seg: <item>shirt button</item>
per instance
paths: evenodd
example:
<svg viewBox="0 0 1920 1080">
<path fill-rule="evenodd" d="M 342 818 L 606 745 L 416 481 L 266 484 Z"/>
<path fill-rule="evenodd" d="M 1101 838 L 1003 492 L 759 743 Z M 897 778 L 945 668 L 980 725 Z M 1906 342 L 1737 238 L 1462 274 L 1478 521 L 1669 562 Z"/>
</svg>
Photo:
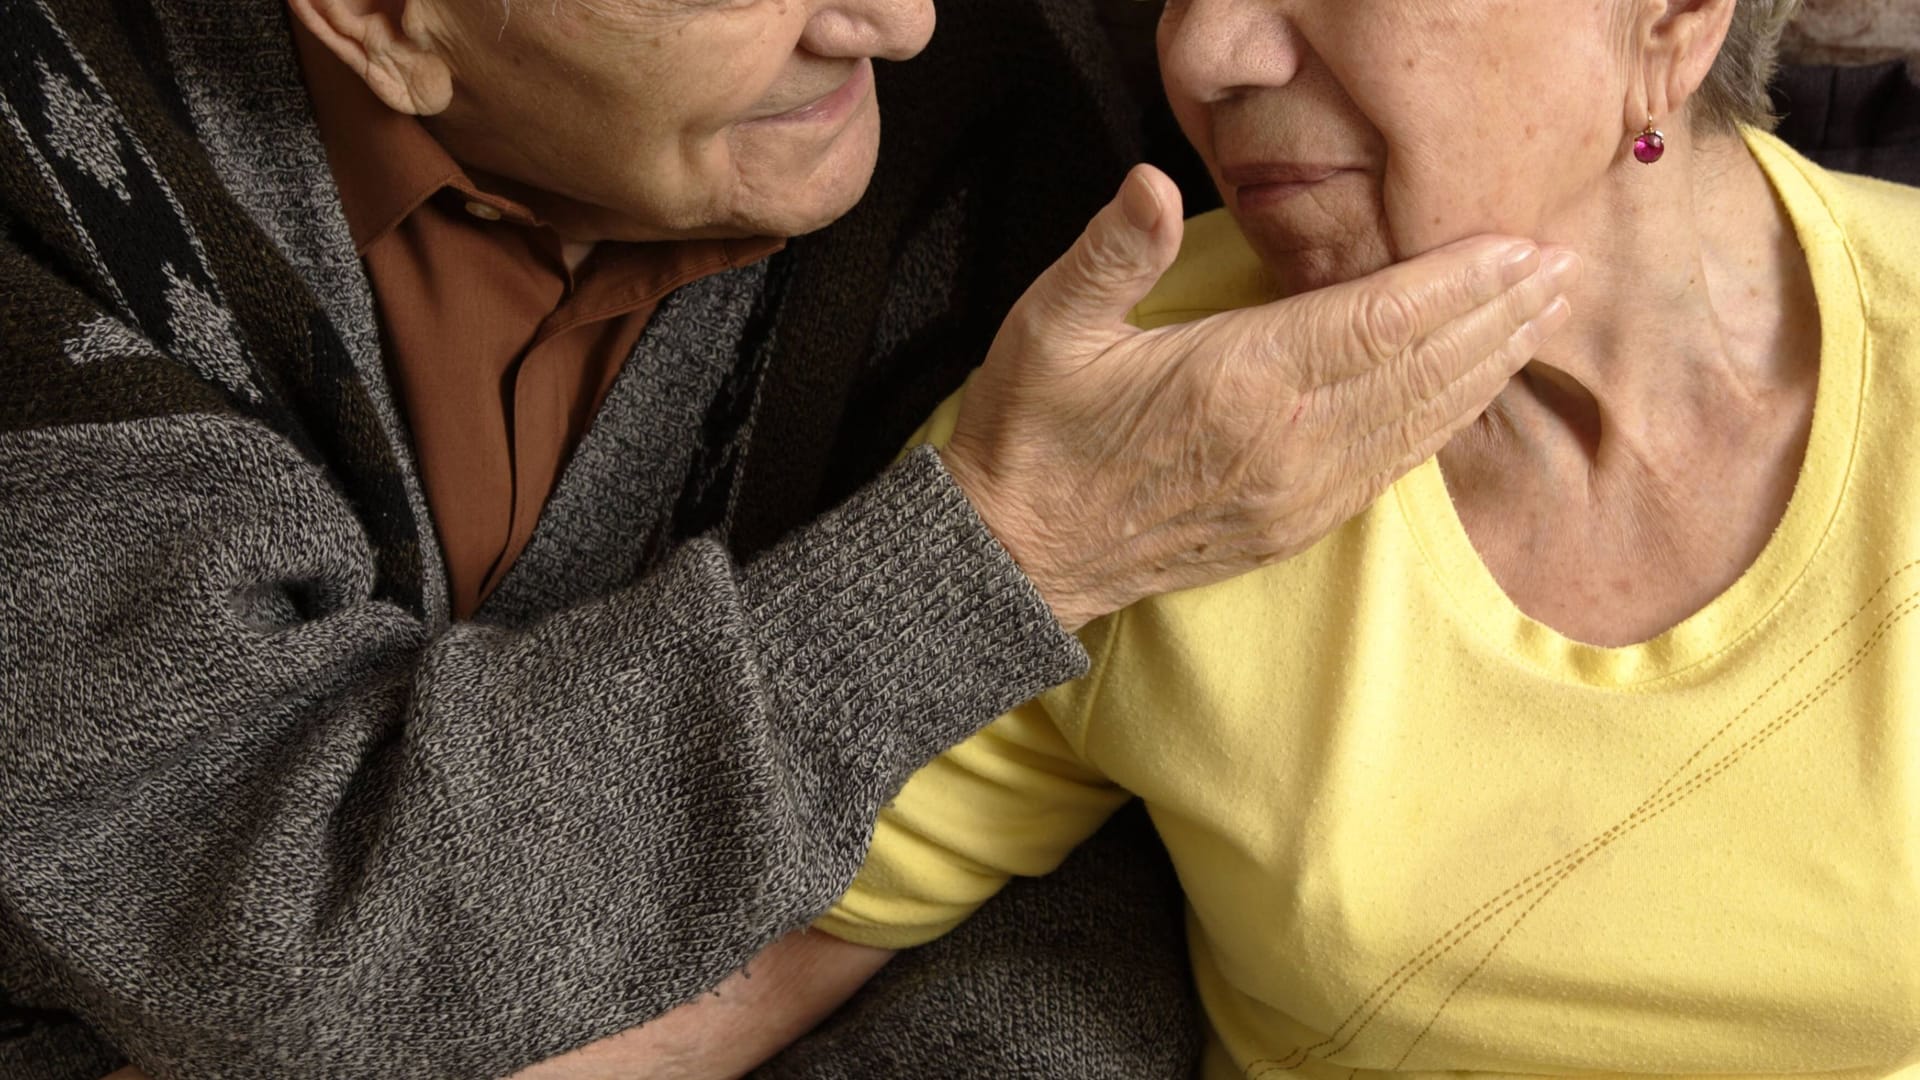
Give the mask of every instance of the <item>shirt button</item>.
<svg viewBox="0 0 1920 1080">
<path fill-rule="evenodd" d="M 470 200 L 465 205 L 465 210 L 474 217 L 488 221 L 498 221 L 503 217 L 500 210 L 486 203 L 476 200 Z"/>
</svg>

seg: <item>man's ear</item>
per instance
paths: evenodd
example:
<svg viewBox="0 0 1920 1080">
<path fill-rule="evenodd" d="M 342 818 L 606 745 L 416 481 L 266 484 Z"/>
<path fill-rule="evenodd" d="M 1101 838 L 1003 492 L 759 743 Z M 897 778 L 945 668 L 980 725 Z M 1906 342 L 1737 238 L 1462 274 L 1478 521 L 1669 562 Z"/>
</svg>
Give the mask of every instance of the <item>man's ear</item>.
<svg viewBox="0 0 1920 1080">
<path fill-rule="evenodd" d="M 1637 44 L 1642 52 L 1646 95 L 1645 111 L 1657 118 L 1672 118 L 1681 110 L 1705 82 L 1726 39 L 1732 21 L 1736 0 L 1651 0 L 1645 6 L 1648 17 L 1642 23 Z M 1635 130 L 1646 120 L 1644 115 L 1627 117 Z"/>
<path fill-rule="evenodd" d="M 452 98 L 452 73 L 445 60 L 428 43 L 409 34 L 403 15 L 406 5 L 422 0 L 288 0 L 292 15 L 329 50 L 359 76 L 383 103 L 398 112 L 427 117 L 445 111 Z"/>
</svg>

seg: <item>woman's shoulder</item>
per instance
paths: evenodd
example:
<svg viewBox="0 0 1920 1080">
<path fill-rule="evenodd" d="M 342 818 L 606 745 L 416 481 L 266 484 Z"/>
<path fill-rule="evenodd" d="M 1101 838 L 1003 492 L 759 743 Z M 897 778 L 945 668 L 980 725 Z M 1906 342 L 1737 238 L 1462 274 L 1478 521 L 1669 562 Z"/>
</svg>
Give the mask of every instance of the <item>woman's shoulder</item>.
<svg viewBox="0 0 1920 1080">
<path fill-rule="evenodd" d="M 1179 256 L 1145 300 L 1135 308 L 1130 321 L 1145 329 L 1192 321 L 1224 311 L 1253 306 L 1273 299 L 1259 259 L 1228 212 L 1222 209 L 1188 219 Z"/>
<path fill-rule="evenodd" d="M 1920 376 L 1920 188 L 1849 174 L 1826 172 L 1816 179 L 1844 241 L 1844 248 L 1857 278 L 1864 325 L 1861 329 L 1873 354 L 1881 357 L 1880 376 L 1911 384 Z"/>
<path fill-rule="evenodd" d="M 1920 188 L 1827 169 L 1809 160 L 1771 134 L 1749 132 L 1748 145 L 1768 173 L 1801 234 L 1803 247 L 1834 241 L 1845 247 L 1866 291 L 1883 299 L 1890 295 L 1913 296 L 1920 283 Z"/>
<path fill-rule="evenodd" d="M 1849 174 L 1829 173 L 1830 205 L 1855 257 L 1864 290 L 1877 312 L 1895 317 L 1914 332 L 1920 332 L 1920 188 Z"/>
<path fill-rule="evenodd" d="M 1855 174 L 1832 172 L 1812 166 L 1817 172 L 1816 183 L 1851 245 L 1890 264 L 1909 268 L 1920 268 L 1920 188 Z"/>
</svg>

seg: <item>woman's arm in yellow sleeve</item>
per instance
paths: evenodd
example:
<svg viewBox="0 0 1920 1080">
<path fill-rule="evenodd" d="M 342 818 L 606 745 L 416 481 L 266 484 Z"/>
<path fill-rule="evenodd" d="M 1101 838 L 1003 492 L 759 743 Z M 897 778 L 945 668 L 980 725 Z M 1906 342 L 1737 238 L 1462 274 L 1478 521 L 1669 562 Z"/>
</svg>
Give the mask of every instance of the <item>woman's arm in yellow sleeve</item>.
<svg viewBox="0 0 1920 1080">
<path fill-rule="evenodd" d="M 1048 710 L 1060 691 L 1010 712 L 915 775 L 876 823 L 873 845 L 853 887 L 815 927 L 842 939 L 873 947 L 897 949 L 921 945 L 948 932 L 1001 889 L 1012 876 L 1040 876 L 1050 872 L 1127 800 L 1128 794 L 1086 763 L 1070 744 Z"/>
</svg>

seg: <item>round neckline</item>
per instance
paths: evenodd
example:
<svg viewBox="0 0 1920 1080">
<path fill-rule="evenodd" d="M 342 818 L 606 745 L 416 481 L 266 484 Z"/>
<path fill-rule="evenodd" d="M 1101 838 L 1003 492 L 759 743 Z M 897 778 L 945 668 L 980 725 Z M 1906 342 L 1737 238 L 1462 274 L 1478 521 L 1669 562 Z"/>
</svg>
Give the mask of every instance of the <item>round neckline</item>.
<svg viewBox="0 0 1920 1080">
<path fill-rule="evenodd" d="M 1858 273 L 1844 235 L 1799 160 L 1772 136 L 1750 130 L 1745 138 L 1786 211 L 1807 261 L 1822 322 L 1819 364 L 1809 440 L 1786 511 L 1759 556 L 1730 587 L 1680 623 L 1648 641 L 1620 647 L 1597 646 L 1572 639 L 1521 612 L 1484 563 L 1456 511 L 1437 458 L 1423 463 L 1394 488 L 1402 515 L 1441 589 L 1481 636 L 1550 678 L 1598 687 L 1635 687 L 1675 677 L 1733 649 L 1783 603 L 1811 566 L 1838 513 L 1852 471 L 1866 371 L 1865 310 Z"/>
</svg>

